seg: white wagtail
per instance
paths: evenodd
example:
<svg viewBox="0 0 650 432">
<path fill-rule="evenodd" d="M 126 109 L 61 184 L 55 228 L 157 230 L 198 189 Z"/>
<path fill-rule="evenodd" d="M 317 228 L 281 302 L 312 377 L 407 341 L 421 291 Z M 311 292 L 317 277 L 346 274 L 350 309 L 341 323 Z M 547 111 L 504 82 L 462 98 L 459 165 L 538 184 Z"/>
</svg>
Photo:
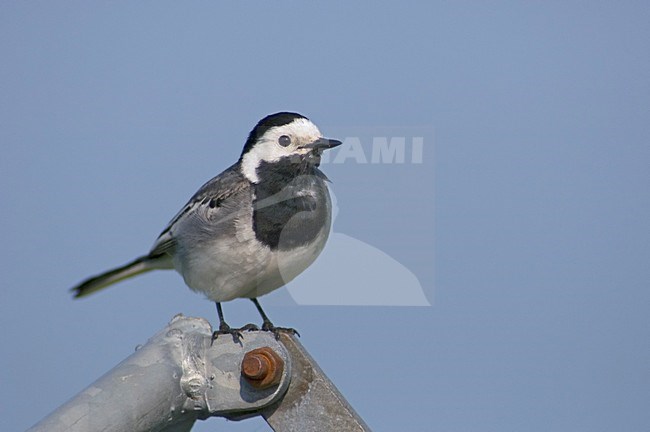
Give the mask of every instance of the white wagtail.
<svg viewBox="0 0 650 432">
<path fill-rule="evenodd" d="M 330 231 L 331 203 L 325 176 L 318 168 L 322 151 L 341 145 L 340 141 L 323 138 L 318 128 L 307 118 L 297 113 L 281 112 L 264 117 L 250 133 L 238 162 L 203 185 L 160 234 L 149 253 L 122 266 L 86 280 L 71 289 L 76 297 L 85 296 L 124 279 L 155 269 L 174 269 L 181 274 L 188 286 L 216 303 L 220 325 L 213 338 L 221 334 L 231 334 L 234 338 L 241 337 L 241 331 L 257 329 L 252 323 L 238 329 L 231 329 L 224 320 L 221 303 L 237 298 L 250 298 L 263 318 L 262 330 L 271 331 L 278 335 L 279 330 L 296 331 L 288 328 L 274 327 L 256 299 L 282 286 L 296 277 L 314 261 L 323 249 Z"/>
</svg>

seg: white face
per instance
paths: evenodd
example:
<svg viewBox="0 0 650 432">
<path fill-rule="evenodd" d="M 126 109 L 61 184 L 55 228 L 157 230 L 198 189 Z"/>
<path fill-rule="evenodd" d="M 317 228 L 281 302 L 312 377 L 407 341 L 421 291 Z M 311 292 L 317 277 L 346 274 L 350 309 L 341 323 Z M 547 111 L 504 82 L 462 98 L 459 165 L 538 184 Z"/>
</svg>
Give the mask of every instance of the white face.
<svg viewBox="0 0 650 432">
<path fill-rule="evenodd" d="M 322 137 L 321 133 L 315 125 L 310 121 L 306 119 L 299 118 L 286 125 L 269 128 L 264 135 L 260 138 L 249 152 L 245 154 L 242 160 L 242 172 L 250 182 L 257 183 L 259 179 L 256 172 L 258 167 L 262 161 L 271 162 L 277 162 L 283 157 L 299 154 L 306 154 L 311 150 L 301 147 L 313 142 Z M 287 143 L 287 136 L 291 143 L 287 145 L 281 145 Z"/>
</svg>

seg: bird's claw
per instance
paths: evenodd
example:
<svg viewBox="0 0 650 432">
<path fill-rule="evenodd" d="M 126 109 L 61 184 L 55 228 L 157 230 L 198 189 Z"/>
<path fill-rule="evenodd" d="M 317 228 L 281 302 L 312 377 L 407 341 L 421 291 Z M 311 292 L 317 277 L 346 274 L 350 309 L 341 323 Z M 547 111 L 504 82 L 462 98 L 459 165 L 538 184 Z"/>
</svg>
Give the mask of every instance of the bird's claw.
<svg viewBox="0 0 650 432">
<path fill-rule="evenodd" d="M 240 339 L 244 339 L 242 332 L 245 331 L 256 331 L 260 329 L 257 325 L 250 323 L 245 325 L 240 328 L 231 328 L 227 323 L 221 323 L 218 330 L 214 331 L 212 335 L 211 344 L 217 339 L 219 335 L 227 334 L 232 335 L 234 343 L 239 343 Z"/>
<path fill-rule="evenodd" d="M 244 331 L 258 331 L 259 329 L 260 328 L 256 325 L 251 323 L 248 323 L 237 330 Z"/>
<path fill-rule="evenodd" d="M 276 340 L 279 340 L 280 336 L 280 333 L 288 333 L 300 337 L 300 333 L 296 329 L 287 327 L 277 327 L 273 325 L 270 321 L 264 321 L 261 330 L 271 332 L 274 334 Z"/>
<path fill-rule="evenodd" d="M 221 322 L 219 328 L 220 329 L 213 332 L 211 340 L 211 344 L 220 336 L 218 335 L 223 335 L 227 334 L 231 335 L 235 343 L 239 343 L 243 336 L 240 329 L 235 328 L 235 329 L 231 328 L 229 325 L 224 322 Z"/>
</svg>

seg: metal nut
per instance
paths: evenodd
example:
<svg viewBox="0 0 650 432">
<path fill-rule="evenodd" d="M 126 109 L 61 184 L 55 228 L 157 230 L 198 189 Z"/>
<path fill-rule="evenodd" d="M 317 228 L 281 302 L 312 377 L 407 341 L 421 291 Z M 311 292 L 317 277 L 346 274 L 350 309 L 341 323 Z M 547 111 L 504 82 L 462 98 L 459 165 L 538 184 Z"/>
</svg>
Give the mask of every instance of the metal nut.
<svg viewBox="0 0 650 432">
<path fill-rule="evenodd" d="M 269 347 L 262 347 L 253 350 L 246 353 L 241 364 L 241 373 L 250 385 L 258 389 L 264 389 L 280 383 L 284 367 L 284 363 L 282 359 L 274 350 Z"/>
</svg>

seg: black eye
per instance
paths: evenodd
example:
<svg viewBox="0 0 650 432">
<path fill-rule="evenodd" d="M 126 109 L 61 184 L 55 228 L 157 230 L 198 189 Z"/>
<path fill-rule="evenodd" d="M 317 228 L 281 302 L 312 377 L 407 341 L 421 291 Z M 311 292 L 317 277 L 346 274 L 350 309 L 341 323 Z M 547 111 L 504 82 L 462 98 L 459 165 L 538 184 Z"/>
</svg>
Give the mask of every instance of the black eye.
<svg viewBox="0 0 650 432">
<path fill-rule="evenodd" d="M 283 135 L 279 137 L 278 142 L 281 146 L 286 147 L 290 145 L 291 143 L 291 139 L 290 137 L 286 135 Z"/>
</svg>

